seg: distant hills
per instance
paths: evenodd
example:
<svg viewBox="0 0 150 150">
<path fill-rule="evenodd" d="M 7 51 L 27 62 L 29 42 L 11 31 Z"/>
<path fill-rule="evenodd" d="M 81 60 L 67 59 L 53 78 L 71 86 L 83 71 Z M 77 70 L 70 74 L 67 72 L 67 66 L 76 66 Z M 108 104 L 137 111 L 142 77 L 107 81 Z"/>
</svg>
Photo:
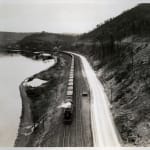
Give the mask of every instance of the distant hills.
<svg viewBox="0 0 150 150">
<path fill-rule="evenodd" d="M 37 33 L 27 36 L 24 38 L 23 38 L 21 42 L 27 42 L 31 40 L 44 41 L 52 42 L 61 41 L 72 42 L 73 40 L 73 36 L 72 35 L 62 34 L 51 33 L 45 32 L 40 32 L 42 33 Z"/>
<path fill-rule="evenodd" d="M 97 27 L 90 32 L 80 35 L 81 36 L 75 35 L 50 33 L 46 32 L 34 33 L 22 33 L 4 32 L 0 32 L 0 46 L 6 45 L 10 45 L 15 43 L 21 47 L 19 48 L 26 49 L 41 49 L 44 47 L 45 49 L 49 48 L 50 49 L 57 45 L 62 45 L 63 49 L 67 49 L 68 47 L 69 51 L 71 46 L 73 45 L 77 45 L 76 43 L 80 44 L 80 46 L 76 46 L 75 48 L 84 51 L 84 48 L 88 51 L 89 42 L 90 43 L 94 44 L 96 42 L 100 43 L 100 46 L 103 52 L 102 58 L 104 54 L 108 55 L 107 54 L 106 49 L 112 51 L 111 53 L 113 53 L 112 48 L 113 50 L 113 45 L 115 41 L 120 41 L 126 37 L 133 36 L 133 35 L 142 37 L 143 36 L 145 37 L 150 35 L 150 4 L 139 4 L 139 5 L 131 9 L 124 12 L 118 16 L 114 18 L 112 18 L 106 21 L 102 24 L 97 25 Z M 91 46 L 90 44 L 90 49 L 96 49 L 97 45 L 96 45 Z M 105 54 L 104 53 L 104 48 L 105 50 Z M 86 47 L 82 47 L 86 45 Z M 97 54 L 97 49 L 96 52 Z"/>
<path fill-rule="evenodd" d="M 108 40 L 112 35 L 115 40 L 120 40 L 125 37 L 132 35 L 135 35 L 146 36 L 150 35 L 150 4 L 139 4 L 139 5 L 131 9 L 124 12 L 120 15 L 114 18 L 112 18 L 104 22 L 103 24 L 97 25 L 97 28 L 88 33 L 85 34 L 81 36 L 82 41 L 83 40 L 87 39 L 94 40 Z"/>
<path fill-rule="evenodd" d="M 21 40 L 26 36 L 33 34 L 31 33 L 22 33 L 8 32 L 0 32 L 0 46 L 3 46 L 13 44 L 20 40 Z"/>
<path fill-rule="evenodd" d="M 110 19 L 104 22 L 103 24 L 97 25 L 97 27 L 90 32 L 84 34 L 80 36 L 78 44 L 78 51 L 82 53 L 93 57 L 96 59 L 101 61 L 101 65 L 107 63 L 109 59 L 113 56 L 115 56 L 119 57 L 123 52 L 123 48 L 124 50 L 126 46 L 121 41 L 126 38 L 133 37 L 139 37 L 144 39 L 145 37 L 150 39 L 150 4 L 140 4 L 135 7 L 131 9 L 124 12 L 118 16 Z"/>
<path fill-rule="evenodd" d="M 59 46 L 59 45 L 67 47 L 67 45 L 70 45 L 75 41 L 76 37 L 75 35 L 62 34 L 50 33 L 44 32 L 40 32 L 42 33 L 36 33 L 25 37 L 21 40 L 18 43 L 22 49 L 51 49 L 55 46 Z"/>
<path fill-rule="evenodd" d="M 62 34 L 50 33 L 43 31 L 42 32 L 34 33 L 24 33 L 6 32 L 0 32 L 0 47 L 11 48 L 34 50 L 40 50 L 49 49 L 53 49 L 53 47 L 61 45 L 62 46 L 66 47 L 74 42 L 77 36 L 78 35 L 68 34 Z"/>
</svg>

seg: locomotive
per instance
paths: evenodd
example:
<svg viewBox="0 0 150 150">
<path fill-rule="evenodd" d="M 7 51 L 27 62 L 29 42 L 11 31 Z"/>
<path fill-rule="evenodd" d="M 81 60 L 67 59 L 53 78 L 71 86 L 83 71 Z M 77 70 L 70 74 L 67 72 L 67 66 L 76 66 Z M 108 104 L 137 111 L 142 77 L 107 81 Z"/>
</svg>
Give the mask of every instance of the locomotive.
<svg viewBox="0 0 150 150">
<path fill-rule="evenodd" d="M 69 102 L 68 104 L 71 104 L 69 105 L 65 108 L 64 107 L 64 111 L 63 114 L 64 112 L 63 116 L 63 120 L 64 124 L 71 124 L 73 120 L 73 104 Z"/>
</svg>

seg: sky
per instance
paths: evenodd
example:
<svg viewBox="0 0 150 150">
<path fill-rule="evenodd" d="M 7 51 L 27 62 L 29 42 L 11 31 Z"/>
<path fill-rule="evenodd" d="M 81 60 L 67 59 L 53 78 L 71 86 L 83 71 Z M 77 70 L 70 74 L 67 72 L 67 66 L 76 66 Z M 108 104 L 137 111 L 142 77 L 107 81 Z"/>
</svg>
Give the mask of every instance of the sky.
<svg viewBox="0 0 150 150">
<path fill-rule="evenodd" d="M 101 24 L 106 20 L 110 18 L 114 17 L 118 15 L 124 11 L 133 7 L 140 3 L 150 3 L 150 0 L 0 0 L 0 31 L 24 32 L 39 32 L 44 31 L 56 33 L 84 33 L 89 31 L 96 27 L 97 24 Z"/>
</svg>

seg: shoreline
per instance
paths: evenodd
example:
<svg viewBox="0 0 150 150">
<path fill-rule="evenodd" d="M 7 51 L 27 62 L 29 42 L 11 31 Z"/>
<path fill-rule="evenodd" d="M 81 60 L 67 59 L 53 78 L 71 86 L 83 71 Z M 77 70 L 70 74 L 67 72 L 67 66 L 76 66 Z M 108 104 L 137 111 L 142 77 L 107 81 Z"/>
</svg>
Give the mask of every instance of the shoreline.
<svg viewBox="0 0 150 150">
<path fill-rule="evenodd" d="M 32 78 L 32 80 L 34 79 L 36 75 L 42 73 L 40 72 L 46 71 L 51 68 L 55 66 L 57 63 L 57 57 L 54 58 L 55 63 L 51 66 L 45 70 L 41 71 L 38 73 L 36 73 L 30 77 L 27 77 L 24 81 L 23 80 L 19 86 L 19 90 L 22 102 L 22 108 L 20 118 L 20 122 L 18 128 L 18 132 L 14 143 L 14 147 L 16 147 L 17 143 L 20 143 L 21 142 L 21 144 L 25 145 L 29 142 L 30 138 L 30 136 L 34 130 L 35 128 L 35 126 L 33 122 L 32 109 L 31 107 L 32 103 L 31 105 L 31 100 L 28 96 L 26 91 L 27 89 L 26 85 L 25 87 L 24 84 L 26 81 L 27 83 L 27 79 Z M 23 144 L 22 142 L 20 141 L 23 141 Z"/>
<path fill-rule="evenodd" d="M 26 110 L 28 114 L 28 115 L 24 117 L 21 114 L 20 121 L 20 125 L 18 131 L 18 135 L 15 141 L 14 147 L 45 147 L 49 147 L 53 146 L 54 138 L 55 137 L 53 133 L 57 131 L 60 124 L 62 120 L 62 109 L 58 108 L 62 103 L 65 97 L 67 85 L 67 78 L 69 74 L 70 63 L 67 63 L 71 61 L 71 57 L 67 55 L 62 54 L 58 54 L 57 57 L 57 63 L 52 67 L 51 67 L 32 76 L 30 77 L 37 78 L 42 80 L 46 80 L 47 82 L 43 84 L 38 87 L 23 87 L 23 92 L 25 91 L 27 95 L 30 100 L 30 108 L 28 104 Z M 23 81 L 20 86 L 21 91 L 22 91 Z M 23 101 L 27 102 L 26 101 L 23 96 L 22 102 Z M 22 113 L 24 115 L 26 114 L 23 110 Z M 27 111 L 29 107 L 30 111 Z M 57 146 L 56 142 L 54 146 Z M 26 77 L 25 81 L 28 79 Z M 24 123 L 25 120 L 25 125 Z"/>
</svg>

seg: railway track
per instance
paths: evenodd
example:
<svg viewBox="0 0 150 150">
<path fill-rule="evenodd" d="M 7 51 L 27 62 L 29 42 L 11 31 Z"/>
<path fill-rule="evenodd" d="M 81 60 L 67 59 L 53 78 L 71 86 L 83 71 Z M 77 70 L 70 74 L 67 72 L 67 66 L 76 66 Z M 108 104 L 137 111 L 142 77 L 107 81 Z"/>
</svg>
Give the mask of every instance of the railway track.
<svg viewBox="0 0 150 150">
<path fill-rule="evenodd" d="M 70 137 L 71 139 L 69 130 L 70 129 L 69 126 L 65 126 L 64 128 L 63 139 L 63 147 L 70 147 Z"/>
<path fill-rule="evenodd" d="M 71 64 L 69 77 L 68 82 L 67 92 L 67 96 L 72 96 L 72 103 L 74 103 L 73 107 L 74 107 L 75 104 L 73 95 L 74 91 L 74 65 L 75 67 L 74 60 L 74 56 L 72 56 L 72 60 Z M 71 126 L 69 125 L 64 125 L 63 136 L 62 148 L 63 147 L 70 147 L 71 144 L 70 143 L 71 136 L 70 129 L 71 131 Z M 75 111 L 73 108 L 73 115 L 74 114 L 74 110 Z"/>
<path fill-rule="evenodd" d="M 81 100 L 82 95 L 81 97 L 82 92 L 82 88 L 83 84 L 81 77 L 81 71 L 80 73 L 81 69 L 81 66 L 78 58 L 76 58 L 76 66 L 79 66 L 77 67 L 76 68 L 76 82 L 74 82 L 78 85 L 82 85 L 80 86 L 76 86 L 76 92 L 75 94 L 77 95 L 76 104 L 76 117 L 77 115 L 76 120 L 77 121 L 76 128 L 78 134 L 79 142 L 80 143 L 78 143 L 80 147 L 81 147 L 85 146 L 82 144 L 84 143 L 83 140 L 84 140 L 83 136 L 82 125 L 83 127 L 82 123 L 81 119 L 82 120 L 81 108 L 82 106 L 81 102 L 82 98 Z"/>
<path fill-rule="evenodd" d="M 84 114 L 83 116 L 82 104 L 83 106 L 82 99 L 83 101 L 82 96 L 83 90 L 87 89 L 88 88 L 86 83 L 85 82 L 82 69 L 80 58 L 74 56 L 74 67 L 75 68 L 71 69 L 73 65 L 71 63 L 70 74 L 71 78 L 69 77 L 68 81 L 69 83 L 73 82 L 73 85 L 72 84 L 68 84 L 68 86 L 73 86 L 73 106 L 74 106 L 73 113 L 73 121 L 70 125 L 66 125 L 62 124 L 59 130 L 60 130 L 61 135 L 60 136 L 58 135 L 59 140 L 58 141 L 58 146 L 65 147 L 87 147 L 92 146 L 93 143 L 92 138 L 92 134 L 91 132 L 87 132 L 87 130 L 91 130 L 90 126 L 86 125 L 85 126 L 86 122 L 84 118 L 83 120 Z M 90 120 L 86 120 L 89 122 L 90 122 Z M 87 115 L 90 115 L 88 112 Z M 74 78 L 73 80 L 72 82 L 72 78 Z M 87 140 L 85 139 L 89 139 Z M 85 112 L 84 113 L 85 115 Z M 90 135 L 87 135 L 88 134 Z M 90 139 L 90 142 L 89 140 Z"/>
</svg>

